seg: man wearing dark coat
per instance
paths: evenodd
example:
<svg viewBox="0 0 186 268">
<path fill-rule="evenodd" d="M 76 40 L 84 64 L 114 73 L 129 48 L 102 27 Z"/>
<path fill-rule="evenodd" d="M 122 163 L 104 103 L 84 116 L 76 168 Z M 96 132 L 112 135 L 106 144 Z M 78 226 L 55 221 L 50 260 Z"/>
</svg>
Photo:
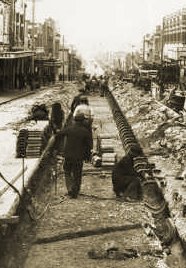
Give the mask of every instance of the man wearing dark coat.
<svg viewBox="0 0 186 268">
<path fill-rule="evenodd" d="M 90 133 L 87 129 L 83 124 L 84 118 L 84 114 L 78 114 L 74 119 L 73 124 L 61 131 L 61 137 L 63 140 L 63 151 L 65 160 L 64 161 L 64 169 L 66 185 L 69 197 L 72 198 L 77 198 L 80 190 L 82 178 L 83 161 L 89 161 L 90 159 L 92 146 L 93 142 Z"/>
<path fill-rule="evenodd" d="M 141 150 L 137 147 L 132 147 L 128 153 L 114 166 L 112 173 L 112 178 L 113 190 L 116 195 L 116 197 L 121 197 L 123 196 L 126 200 L 133 199 L 134 199 L 138 200 L 142 198 L 142 190 L 140 182 L 139 177 L 134 168 L 133 158 L 141 155 Z"/>
<path fill-rule="evenodd" d="M 62 124 L 64 120 L 64 117 L 65 115 L 60 103 L 58 102 L 56 102 L 52 104 L 51 116 L 50 120 L 51 126 L 53 133 L 55 133 L 62 128 Z"/>
<path fill-rule="evenodd" d="M 84 94 L 84 89 L 80 89 L 79 92 L 79 94 L 75 96 L 71 104 L 71 112 L 73 113 L 76 107 L 80 104 L 80 100 L 81 98 Z"/>
</svg>

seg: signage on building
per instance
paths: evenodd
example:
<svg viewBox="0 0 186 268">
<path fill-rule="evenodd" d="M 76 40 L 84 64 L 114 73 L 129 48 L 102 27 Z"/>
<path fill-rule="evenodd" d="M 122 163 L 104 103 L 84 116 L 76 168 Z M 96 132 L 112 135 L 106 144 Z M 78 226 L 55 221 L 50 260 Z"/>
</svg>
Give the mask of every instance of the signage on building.
<svg viewBox="0 0 186 268">
<path fill-rule="evenodd" d="M 181 47 L 183 48 L 178 48 L 178 58 L 186 57 L 186 47 Z"/>
<path fill-rule="evenodd" d="M 44 52 L 44 47 L 36 47 L 35 51 L 36 49 L 36 54 L 44 53 L 45 51 Z"/>
<path fill-rule="evenodd" d="M 7 59 L 20 58 L 33 56 L 35 53 L 30 51 L 26 51 L 22 52 L 0 52 L 0 59 Z"/>
</svg>

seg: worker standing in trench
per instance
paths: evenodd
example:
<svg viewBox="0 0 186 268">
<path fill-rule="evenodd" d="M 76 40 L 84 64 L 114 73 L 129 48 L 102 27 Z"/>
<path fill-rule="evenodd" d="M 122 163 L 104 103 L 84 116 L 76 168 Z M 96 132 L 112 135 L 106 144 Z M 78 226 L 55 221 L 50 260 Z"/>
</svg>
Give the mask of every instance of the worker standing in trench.
<svg viewBox="0 0 186 268">
<path fill-rule="evenodd" d="M 59 137 L 63 140 L 63 149 L 62 149 L 64 157 L 64 165 L 63 165 L 65 176 L 65 180 L 69 198 L 77 198 L 81 187 L 82 177 L 83 161 L 90 161 L 92 146 L 93 142 L 92 137 L 89 130 L 85 127 L 83 122 L 85 118 L 83 114 L 77 114 L 74 118 L 73 123 L 62 130 Z"/>
<path fill-rule="evenodd" d="M 83 124 L 88 130 L 89 131 L 91 136 L 91 140 L 93 140 L 92 126 L 93 120 L 93 113 L 92 109 L 89 104 L 88 98 L 85 96 L 81 96 L 79 100 L 79 104 L 76 107 L 73 114 L 73 118 L 74 118 L 79 114 L 83 114 L 84 116 Z M 90 146 L 93 147 L 93 144 Z"/>
</svg>

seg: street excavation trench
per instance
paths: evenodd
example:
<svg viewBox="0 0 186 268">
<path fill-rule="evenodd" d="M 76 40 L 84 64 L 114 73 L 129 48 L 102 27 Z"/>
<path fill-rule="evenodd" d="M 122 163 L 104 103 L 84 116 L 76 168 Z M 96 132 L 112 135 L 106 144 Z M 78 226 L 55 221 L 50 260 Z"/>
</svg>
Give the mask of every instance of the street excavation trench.
<svg viewBox="0 0 186 268">
<path fill-rule="evenodd" d="M 89 250 L 91 242 L 96 244 L 94 237 L 100 235 L 103 244 L 108 233 L 123 232 L 127 229 L 135 234 L 140 233 L 139 218 L 141 207 L 138 203 L 132 205 L 134 211 L 131 212 L 131 204 L 116 202 L 110 185 L 108 190 L 110 194 L 108 199 L 101 187 L 108 184 L 107 179 L 111 175 L 106 172 L 97 171 L 89 165 L 85 167 L 85 181 L 85 186 L 86 194 L 81 193 L 76 205 L 65 197 L 62 167 L 62 159 L 55 148 L 44 157 L 37 172 L 32 179 L 30 189 L 34 196 L 25 195 L 24 202 L 19 209 L 21 216 L 21 222 L 19 226 L 10 227 L 7 236 L 2 237 L 0 266 L 5 268 L 28 267 L 49 267 L 52 257 L 56 258 L 56 267 L 64 267 L 69 268 L 74 267 L 69 258 L 66 266 L 59 266 L 57 263 L 70 256 L 66 252 L 65 246 L 69 245 L 69 251 L 75 247 L 73 240 L 80 239 L 80 249 L 82 244 L 82 252 L 89 252 L 89 257 L 92 257 L 93 251 Z M 154 233 L 159 239 L 165 261 L 159 264 L 158 268 L 186 268 L 186 261 L 183 249 L 184 244 L 179 237 L 175 225 L 175 220 L 165 199 L 166 178 L 181 176 L 186 153 L 184 139 L 185 127 L 176 114 L 153 100 L 150 96 L 124 83 L 119 89 L 110 88 L 111 94 L 108 99 L 117 126 L 121 141 L 125 151 L 130 150 L 131 140 L 142 148 L 144 155 L 143 159 L 137 159 L 136 170 L 147 169 L 155 169 L 160 179 L 142 181 L 144 193 L 144 202 L 149 219 L 143 222 L 148 239 L 153 239 Z M 115 263 L 115 268 L 120 267 L 142 268 L 156 267 L 154 257 L 157 253 L 156 248 L 150 252 L 147 245 L 141 250 L 153 256 L 131 260 L 127 263 Z M 102 206 L 103 218 L 107 217 L 103 209 L 113 205 L 109 210 L 112 229 L 108 223 L 102 228 L 98 225 L 91 229 L 92 220 L 99 223 L 98 215 L 90 211 L 90 206 L 99 210 Z M 123 224 L 123 213 L 120 220 L 117 213 L 121 213 L 121 207 L 125 212 L 129 211 L 125 219 L 127 223 Z M 130 240 L 130 235 L 125 232 L 124 237 L 130 246 L 135 245 L 135 241 Z M 32 198 L 35 210 L 28 211 L 29 198 Z M 81 238 L 86 238 L 92 237 L 85 249 Z M 85 205 L 84 210 L 85 218 L 81 219 L 78 213 L 82 210 L 81 205 Z M 109 267 L 100 262 L 100 266 L 90 266 L 87 259 L 87 267 Z M 77 261 L 76 267 L 81 265 L 81 255 Z M 60 179 L 57 183 L 54 171 L 56 171 Z M 116 218 L 122 224 L 119 226 L 115 225 Z M 63 242 L 60 246 L 64 251 L 58 249 L 57 244 Z M 81 225 L 89 229 L 79 229 Z M 34 260 L 37 261 L 38 266 L 34 266 Z M 125 140 L 125 133 L 130 134 Z M 97 183 L 99 187 L 93 189 Z M 97 194 L 104 194 L 103 198 Z M 121 235 L 117 236 L 119 241 Z M 37 219 L 37 215 L 42 216 Z M 32 251 L 32 247 L 37 248 Z"/>
<path fill-rule="evenodd" d="M 167 263 L 169 267 L 186 267 L 185 239 L 180 238 L 180 231 L 178 234 L 175 223 L 178 219 L 174 215 L 183 219 L 182 213 L 183 205 L 180 201 L 184 200 L 185 193 L 181 183 L 177 184 L 177 188 L 170 182 L 166 182 L 170 177 L 176 180 L 177 178 L 184 180 L 183 174 L 185 173 L 186 151 L 186 124 L 181 116 L 162 104 L 156 101 L 147 93 L 123 83 L 118 88 L 112 87 L 111 89 L 112 95 L 118 104 L 121 113 L 124 117 L 122 123 L 126 124 L 130 127 L 135 138 L 135 142 L 143 149 L 144 156 L 148 158 L 147 162 L 153 163 L 154 167 L 154 180 L 142 182 L 144 194 L 144 201 L 147 197 L 146 204 L 154 218 L 155 232 L 165 247 L 168 254 Z M 116 115 L 116 119 L 120 130 L 120 137 L 125 139 L 125 134 L 122 126 Z M 182 221 L 181 229 L 186 230 L 185 225 L 186 221 Z M 176 193 L 177 199 L 173 200 Z M 127 148 L 125 141 L 123 146 Z M 110 105 L 114 106 L 112 100 Z M 165 188 L 169 185 L 168 189 Z"/>
</svg>

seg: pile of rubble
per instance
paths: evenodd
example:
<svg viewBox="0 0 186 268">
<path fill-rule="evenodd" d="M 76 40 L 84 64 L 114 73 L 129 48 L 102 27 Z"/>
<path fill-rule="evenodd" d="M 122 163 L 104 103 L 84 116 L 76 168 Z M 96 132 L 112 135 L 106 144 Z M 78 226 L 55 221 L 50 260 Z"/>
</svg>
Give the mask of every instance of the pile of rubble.
<svg viewBox="0 0 186 268">
<path fill-rule="evenodd" d="M 166 106 L 164 104 L 153 99 L 151 95 L 135 88 L 130 84 L 123 84 L 118 87 L 111 88 L 113 94 L 131 126 L 135 135 L 142 147 L 145 154 L 151 162 L 155 163 L 156 169 L 160 171 L 157 176 L 157 180 L 162 179 L 163 183 L 162 190 L 164 194 L 165 198 L 169 205 L 171 216 L 183 245 L 186 249 L 186 233 L 185 229 L 186 217 L 186 193 L 185 189 L 186 183 L 186 172 L 185 168 L 186 158 L 186 124 L 184 116 L 184 113 L 178 113 Z"/>
<path fill-rule="evenodd" d="M 112 89 L 114 95 L 126 117 L 131 125 L 136 137 L 137 137 L 146 152 L 150 154 L 158 154 L 166 156 L 176 161 L 181 165 L 186 161 L 186 124 L 183 120 L 183 117 L 169 108 L 158 102 L 151 97 L 150 94 L 144 93 L 128 84 L 123 84 L 122 86 Z"/>
</svg>

